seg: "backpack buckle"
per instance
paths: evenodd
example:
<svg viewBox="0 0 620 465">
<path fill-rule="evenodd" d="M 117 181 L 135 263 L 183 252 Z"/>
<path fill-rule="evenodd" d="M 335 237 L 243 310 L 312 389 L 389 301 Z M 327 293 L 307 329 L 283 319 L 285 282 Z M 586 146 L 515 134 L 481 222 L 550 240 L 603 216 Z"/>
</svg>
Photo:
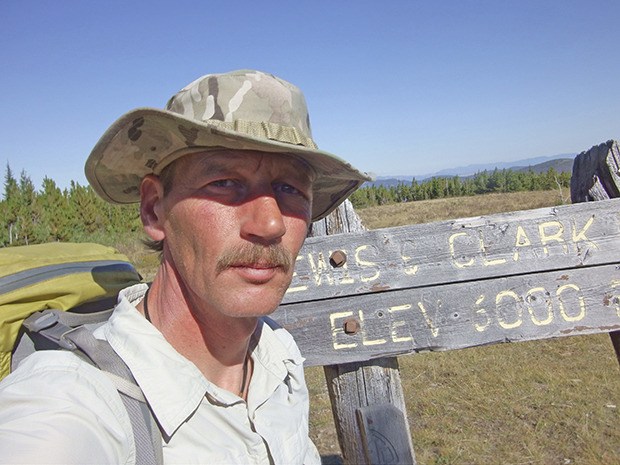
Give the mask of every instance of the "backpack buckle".
<svg viewBox="0 0 620 465">
<path fill-rule="evenodd" d="M 34 313 L 24 320 L 23 324 L 29 331 L 34 332 L 39 332 L 43 330 L 52 326 L 59 321 L 59 317 L 56 313 L 49 311 L 42 311 Z"/>
<path fill-rule="evenodd" d="M 65 349 L 72 350 L 76 350 L 76 345 L 72 342 L 64 337 L 66 333 L 74 329 L 62 323 L 56 310 L 46 310 L 34 313 L 24 320 L 23 325 L 31 332 L 37 333 Z"/>
</svg>

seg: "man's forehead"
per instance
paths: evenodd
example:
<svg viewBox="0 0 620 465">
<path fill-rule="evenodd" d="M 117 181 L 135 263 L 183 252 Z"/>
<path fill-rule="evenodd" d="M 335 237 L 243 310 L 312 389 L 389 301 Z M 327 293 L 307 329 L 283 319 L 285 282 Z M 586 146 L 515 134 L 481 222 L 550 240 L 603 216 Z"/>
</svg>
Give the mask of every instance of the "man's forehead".
<svg viewBox="0 0 620 465">
<path fill-rule="evenodd" d="M 239 150 L 212 150 L 208 151 L 198 152 L 184 157 L 184 158 L 198 165 L 196 168 L 202 171 L 221 170 L 240 168 L 252 168 L 257 167 L 264 163 L 268 163 L 272 166 L 282 170 L 291 171 L 298 174 L 305 174 L 312 180 L 316 177 L 314 169 L 302 159 L 296 156 L 290 154 Z"/>
</svg>

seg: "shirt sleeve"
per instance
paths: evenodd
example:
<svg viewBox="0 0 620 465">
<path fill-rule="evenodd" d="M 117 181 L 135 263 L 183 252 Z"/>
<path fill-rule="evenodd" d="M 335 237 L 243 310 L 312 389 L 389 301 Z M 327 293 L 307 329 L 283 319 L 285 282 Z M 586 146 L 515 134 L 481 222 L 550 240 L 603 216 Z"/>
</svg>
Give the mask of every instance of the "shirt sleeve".
<svg viewBox="0 0 620 465">
<path fill-rule="evenodd" d="M 131 425 L 122 401 L 112 383 L 101 371 L 68 352 L 62 351 L 42 351 L 34 354 L 26 359 L 17 370 L 0 383 L 0 464 L 126 464 L 136 462 Z"/>
</svg>

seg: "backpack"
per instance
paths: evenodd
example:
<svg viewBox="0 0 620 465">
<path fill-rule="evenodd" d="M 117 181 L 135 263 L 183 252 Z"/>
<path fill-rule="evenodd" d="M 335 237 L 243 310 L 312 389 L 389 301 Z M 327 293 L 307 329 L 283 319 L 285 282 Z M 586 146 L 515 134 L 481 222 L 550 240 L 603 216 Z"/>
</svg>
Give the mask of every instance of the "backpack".
<svg viewBox="0 0 620 465">
<path fill-rule="evenodd" d="M 0 381 L 25 357 L 37 350 L 56 349 L 71 350 L 101 370 L 112 379 L 128 412 L 132 425 L 136 447 L 136 464 L 163 463 L 161 435 L 141 390 L 125 364 L 108 343 L 93 337 L 92 329 L 104 323 L 112 313 L 120 290 L 141 281 L 141 277 L 126 257 L 112 248 L 90 243 L 57 243 L 52 243 L 4 248 L 0 249 Z"/>
</svg>

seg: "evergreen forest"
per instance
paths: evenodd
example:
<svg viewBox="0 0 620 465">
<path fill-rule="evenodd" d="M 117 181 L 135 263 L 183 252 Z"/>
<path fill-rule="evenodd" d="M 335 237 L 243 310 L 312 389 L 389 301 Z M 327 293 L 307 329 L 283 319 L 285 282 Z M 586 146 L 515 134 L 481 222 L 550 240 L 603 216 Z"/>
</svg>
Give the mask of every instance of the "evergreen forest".
<svg viewBox="0 0 620 465">
<path fill-rule="evenodd" d="M 7 164 L 4 180 L 3 198 L 0 202 L 0 247 L 23 245 L 59 241 L 70 241 L 75 242 L 94 241 L 111 244 L 116 238 L 142 230 L 137 205 L 113 205 L 102 200 L 90 187 L 74 182 L 67 189 L 60 189 L 52 179 L 46 177 L 43 181 L 41 188 L 37 189 L 25 171 L 17 178 Z M 547 190 L 568 188 L 570 183 L 570 173 L 559 173 L 551 167 L 547 172 L 537 173 L 532 170 L 518 171 L 507 169 L 480 172 L 468 178 L 452 177 L 432 178 L 419 183 L 414 179 L 409 183 L 401 183 L 395 186 L 368 185 L 355 192 L 350 198 L 356 209 L 386 204 L 452 197 L 534 190 Z"/>
<path fill-rule="evenodd" d="M 545 172 L 538 173 L 531 169 L 526 170 L 498 169 L 491 171 L 483 171 L 469 177 L 463 178 L 458 176 L 448 177 L 435 177 L 419 182 L 414 179 L 409 183 L 402 182 L 395 186 L 386 186 L 377 183 L 363 187 L 352 194 L 350 200 L 355 208 L 362 208 L 397 203 L 453 197 L 480 195 L 490 193 L 505 193 L 525 191 L 551 190 L 569 188 L 571 174 L 567 172 L 559 172 L 551 167 Z"/>
<path fill-rule="evenodd" d="M 7 164 L 4 180 L 4 194 L 0 204 L 0 247 L 23 245 L 59 241 L 85 242 L 107 237 L 112 238 L 126 233 L 142 230 L 137 205 L 112 205 L 101 199 L 91 188 L 72 181 L 68 189 L 61 190 L 52 179 L 45 177 L 38 191 L 25 171 L 17 179 Z M 110 243 L 110 240 L 102 240 L 101 243 Z"/>
</svg>

